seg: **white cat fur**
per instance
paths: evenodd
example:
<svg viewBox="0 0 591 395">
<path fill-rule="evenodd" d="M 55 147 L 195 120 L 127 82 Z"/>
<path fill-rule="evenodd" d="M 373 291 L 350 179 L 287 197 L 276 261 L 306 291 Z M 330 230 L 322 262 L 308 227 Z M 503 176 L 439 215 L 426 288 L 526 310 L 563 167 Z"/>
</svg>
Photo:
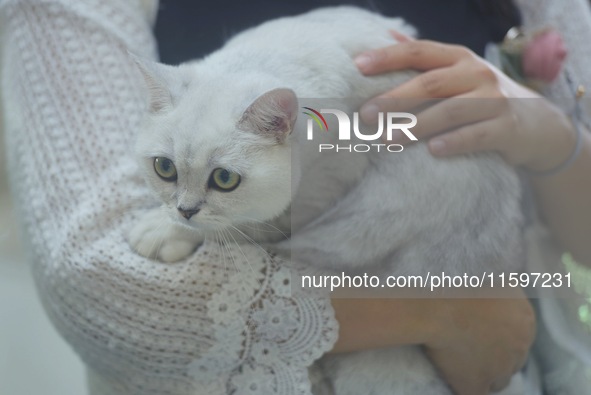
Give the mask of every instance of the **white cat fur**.
<svg viewBox="0 0 591 395">
<path fill-rule="evenodd" d="M 221 49 L 203 59 L 174 67 L 138 60 L 150 92 L 150 112 L 138 139 L 137 154 L 147 182 L 163 206 L 147 214 L 130 232 L 130 243 L 140 254 L 165 261 L 175 261 L 186 257 L 207 237 L 215 237 L 216 230 L 236 227 L 261 243 L 274 243 L 275 248 L 294 249 L 299 259 L 335 270 L 370 271 L 381 274 L 422 274 L 429 270 L 460 274 L 505 269 L 518 270 L 522 259 L 520 246 L 520 186 L 514 173 L 497 155 L 489 154 L 434 160 L 422 142 L 408 147 L 400 154 L 373 155 L 321 154 L 303 147 L 305 117 L 298 115 L 298 98 L 355 98 L 353 106 L 409 79 L 414 72 L 398 72 L 372 77 L 362 76 L 351 59 L 363 51 L 396 43 L 389 29 L 413 35 L 415 31 L 401 19 L 384 17 L 361 9 L 346 6 L 321 9 L 300 16 L 273 20 L 235 36 Z M 315 387 L 315 394 L 356 395 L 448 395 L 452 394 L 418 347 L 409 346 L 325 357 L 315 366 L 330 385 Z M 224 193 L 206 188 L 211 171 L 219 167 L 240 173 L 243 181 L 235 191 Z M 160 156 L 173 160 L 179 173 L 177 183 L 163 182 L 154 172 L 153 158 Z M 283 242 L 281 232 L 252 232 L 252 227 L 266 221 L 287 234 L 294 229 L 291 239 Z M 177 207 L 198 207 L 200 211 L 188 221 L 178 213 Z M 290 205 L 298 204 L 298 216 L 290 217 Z M 505 393 L 522 394 L 520 387 Z"/>
</svg>

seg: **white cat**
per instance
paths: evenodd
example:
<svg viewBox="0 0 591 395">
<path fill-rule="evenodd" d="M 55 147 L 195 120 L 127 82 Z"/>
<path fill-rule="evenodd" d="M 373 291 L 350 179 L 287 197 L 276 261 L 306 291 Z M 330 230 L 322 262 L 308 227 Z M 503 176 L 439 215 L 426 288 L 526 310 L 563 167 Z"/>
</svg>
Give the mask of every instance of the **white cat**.
<svg viewBox="0 0 591 395">
<path fill-rule="evenodd" d="M 359 52 L 396 43 L 389 29 L 413 35 L 413 29 L 398 18 L 388 18 L 350 6 L 321 9 L 296 17 L 277 19 L 239 34 L 218 51 L 201 60 L 174 67 L 138 60 L 149 89 L 149 115 L 138 139 L 137 152 L 147 183 L 164 205 L 148 214 L 130 231 L 130 244 L 142 255 L 170 262 L 189 256 L 206 237 L 215 237 L 220 229 L 242 234 L 278 249 L 292 249 L 300 260 L 331 269 L 370 270 L 381 275 L 423 273 L 430 271 L 454 273 L 478 273 L 500 269 L 518 270 L 522 259 L 520 246 L 521 224 L 519 181 L 510 167 L 494 154 L 436 160 L 429 154 L 424 144 L 415 144 L 396 154 L 368 154 L 320 153 L 305 142 L 306 117 L 300 115 L 298 98 L 355 98 L 348 102 L 351 109 L 368 99 L 409 79 L 415 72 L 399 72 L 373 77 L 361 76 L 351 59 Z M 329 384 L 327 388 L 316 387 L 315 394 L 436 395 L 452 394 L 418 347 L 401 347 L 322 358 L 317 366 Z M 270 223 L 278 232 L 256 232 L 251 229 L 259 223 Z M 336 134 L 327 133 L 324 137 L 335 143 Z M 291 239 L 284 242 L 282 233 L 291 234 Z"/>
</svg>

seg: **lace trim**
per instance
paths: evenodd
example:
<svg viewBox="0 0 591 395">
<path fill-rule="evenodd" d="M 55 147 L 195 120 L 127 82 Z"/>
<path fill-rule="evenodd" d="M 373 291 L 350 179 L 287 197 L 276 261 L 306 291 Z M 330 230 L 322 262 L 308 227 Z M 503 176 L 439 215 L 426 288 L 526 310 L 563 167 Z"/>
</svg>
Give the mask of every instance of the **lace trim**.
<svg viewBox="0 0 591 395">
<path fill-rule="evenodd" d="M 292 269 L 285 266 L 285 262 L 270 259 L 254 262 L 249 272 L 235 273 L 207 303 L 207 316 L 213 321 L 214 345 L 204 355 L 190 364 L 188 374 L 204 386 L 213 386 L 215 381 L 219 388 L 225 388 L 223 394 L 244 395 L 311 395 L 311 387 L 307 368 L 334 345 L 338 335 L 337 324 L 328 298 L 312 298 L 292 288 Z"/>
</svg>

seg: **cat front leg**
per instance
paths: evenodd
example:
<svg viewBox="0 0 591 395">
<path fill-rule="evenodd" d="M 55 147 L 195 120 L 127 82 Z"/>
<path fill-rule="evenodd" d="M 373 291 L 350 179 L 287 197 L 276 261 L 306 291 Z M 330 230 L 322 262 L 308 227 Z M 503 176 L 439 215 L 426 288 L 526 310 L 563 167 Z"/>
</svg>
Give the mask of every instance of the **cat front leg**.
<svg viewBox="0 0 591 395">
<path fill-rule="evenodd" d="M 204 241 L 204 233 L 187 228 L 173 222 L 163 209 L 157 208 L 146 213 L 130 231 L 128 237 L 129 242 L 132 248 L 139 254 L 145 257 L 166 262 L 176 262 L 192 254 Z"/>
</svg>

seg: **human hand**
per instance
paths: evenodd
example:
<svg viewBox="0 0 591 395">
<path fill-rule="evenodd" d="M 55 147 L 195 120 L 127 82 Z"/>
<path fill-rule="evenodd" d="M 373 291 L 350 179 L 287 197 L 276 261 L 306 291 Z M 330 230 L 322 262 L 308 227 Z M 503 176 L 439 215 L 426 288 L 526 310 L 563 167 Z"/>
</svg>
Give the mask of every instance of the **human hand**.
<svg viewBox="0 0 591 395">
<path fill-rule="evenodd" d="M 339 326 L 339 338 L 332 353 L 358 351 L 386 347 L 419 344 L 424 345 L 427 354 L 451 388 L 459 395 L 488 395 L 490 391 L 503 388 L 518 369 L 523 365 L 535 333 L 535 318 L 532 308 L 521 290 L 515 290 L 514 299 L 437 299 L 433 298 L 411 299 L 350 299 L 334 298 L 332 303 Z"/>
<path fill-rule="evenodd" d="M 524 364 L 535 335 L 535 317 L 532 307 L 521 290 L 517 290 L 516 299 L 459 299 L 439 300 L 440 306 L 436 313 L 440 320 L 440 330 L 425 346 L 426 352 L 443 377 L 457 395 L 487 395 L 492 391 L 499 391 L 508 385 L 511 378 Z"/>
<path fill-rule="evenodd" d="M 575 144 L 576 137 L 569 119 L 556 107 L 533 91 L 515 82 L 467 48 L 424 40 L 415 40 L 398 33 L 393 33 L 399 44 L 359 54 L 355 60 L 360 71 L 368 76 L 404 69 L 415 69 L 424 72 L 404 84 L 368 101 L 361 109 L 361 117 L 367 123 L 375 123 L 378 112 L 397 111 L 408 111 L 420 99 L 441 99 L 417 114 L 418 124 L 411 130 L 419 140 L 429 138 L 429 149 L 434 156 L 445 156 L 482 151 L 497 151 L 508 163 L 537 171 L 553 168 L 568 158 Z M 391 141 L 400 144 L 408 144 L 401 135 Z"/>
</svg>

